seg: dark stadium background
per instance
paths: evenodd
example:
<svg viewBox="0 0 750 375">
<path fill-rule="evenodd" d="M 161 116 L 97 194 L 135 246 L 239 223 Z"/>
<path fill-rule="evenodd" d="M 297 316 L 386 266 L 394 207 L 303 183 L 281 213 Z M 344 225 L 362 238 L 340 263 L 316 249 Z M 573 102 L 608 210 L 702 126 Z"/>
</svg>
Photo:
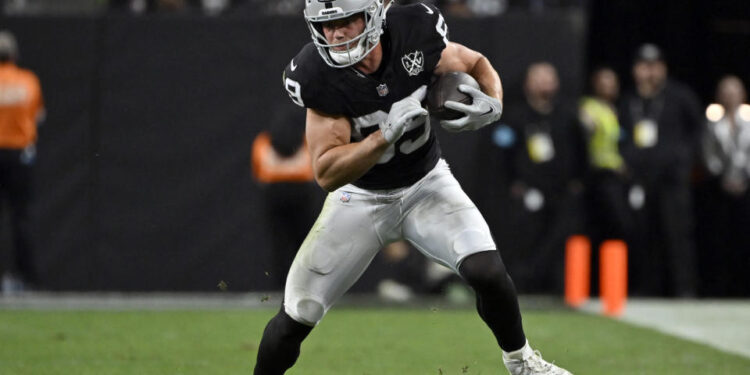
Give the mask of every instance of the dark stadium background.
<svg viewBox="0 0 750 375">
<path fill-rule="evenodd" d="M 283 66 L 310 37 L 301 17 L 267 16 L 243 13 L 212 17 L 195 14 L 157 14 L 139 17 L 107 13 L 94 15 L 3 15 L 0 26 L 14 31 L 21 47 L 21 64 L 37 72 L 43 85 L 48 117 L 40 132 L 34 219 L 37 264 L 44 290 L 150 291 L 213 291 L 222 279 L 235 291 L 270 289 L 267 233 L 262 229 L 257 187 L 249 171 L 250 142 L 266 126 L 276 108 L 289 108 L 280 80 Z M 729 72 L 750 80 L 750 8 L 745 1 L 688 0 L 684 1 L 598 0 L 583 8 L 564 7 L 533 15 L 516 9 L 496 18 L 448 19 L 452 38 L 486 54 L 502 75 L 508 97 L 519 97 L 523 71 L 528 63 L 538 60 L 552 61 L 560 71 L 563 96 L 572 100 L 583 92 L 586 71 L 597 64 L 611 63 L 622 77 L 628 77 L 633 49 L 647 40 L 663 45 L 673 76 L 691 85 L 707 105 L 718 77 Z M 482 133 L 457 136 L 441 133 L 443 152 L 470 196 L 490 213 L 494 204 L 482 191 L 486 182 L 473 166 L 482 161 L 464 151 L 473 147 Z M 8 245 L 7 225 L 3 225 L 3 249 Z"/>
</svg>

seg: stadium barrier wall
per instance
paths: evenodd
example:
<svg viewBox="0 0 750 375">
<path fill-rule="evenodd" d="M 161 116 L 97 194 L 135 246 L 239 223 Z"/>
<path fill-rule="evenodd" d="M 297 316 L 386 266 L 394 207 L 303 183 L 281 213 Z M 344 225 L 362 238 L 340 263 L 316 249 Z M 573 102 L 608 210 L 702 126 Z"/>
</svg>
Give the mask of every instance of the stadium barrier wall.
<svg viewBox="0 0 750 375">
<path fill-rule="evenodd" d="M 272 283 L 264 273 L 270 266 L 267 232 L 263 229 L 258 185 L 252 179 L 249 167 L 250 148 L 255 135 L 267 127 L 275 109 L 288 108 L 288 98 L 281 85 L 281 72 L 291 57 L 310 39 L 301 17 L 207 17 L 184 15 L 158 15 L 139 17 L 107 15 L 92 17 L 5 17 L 1 23 L 19 38 L 22 66 L 33 69 L 41 78 L 48 116 L 40 131 L 33 216 L 36 263 L 44 290 L 144 291 L 212 291 L 223 280 L 232 291 L 267 290 Z M 501 17 L 469 20 L 448 19 L 451 39 L 487 54 L 503 77 L 507 98 L 519 98 L 524 69 L 532 61 L 548 60 L 559 67 L 563 95 L 572 99 L 581 92 L 585 22 L 582 12 L 570 10 L 534 15 L 510 13 Z M 492 177 L 477 175 L 477 155 L 465 151 L 473 149 L 482 135 L 439 133 L 445 156 L 467 191 L 486 211 L 498 207 L 495 196 L 483 194 Z M 365 279 L 377 279 L 377 269 L 366 272 Z"/>
</svg>

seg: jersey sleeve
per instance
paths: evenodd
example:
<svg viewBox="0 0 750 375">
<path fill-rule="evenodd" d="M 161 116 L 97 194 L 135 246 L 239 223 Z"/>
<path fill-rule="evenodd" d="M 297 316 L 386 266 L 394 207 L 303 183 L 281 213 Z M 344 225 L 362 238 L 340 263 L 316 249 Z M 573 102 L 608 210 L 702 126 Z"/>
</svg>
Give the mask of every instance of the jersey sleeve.
<svg viewBox="0 0 750 375">
<path fill-rule="evenodd" d="M 330 84 L 332 79 L 329 67 L 325 64 L 314 46 L 311 42 L 303 48 L 287 65 L 282 76 L 282 83 L 292 102 L 301 107 L 315 109 L 324 113 L 333 115 L 342 114 L 343 110 L 340 100 L 336 100 L 336 91 Z"/>
<path fill-rule="evenodd" d="M 402 6 L 394 6 L 388 13 L 386 17 L 388 26 L 391 31 L 397 33 L 401 43 L 406 46 L 423 51 L 425 58 L 425 70 L 434 70 L 442 52 L 446 47 L 449 41 L 448 27 L 441 13 L 435 5 L 421 3 Z"/>
</svg>

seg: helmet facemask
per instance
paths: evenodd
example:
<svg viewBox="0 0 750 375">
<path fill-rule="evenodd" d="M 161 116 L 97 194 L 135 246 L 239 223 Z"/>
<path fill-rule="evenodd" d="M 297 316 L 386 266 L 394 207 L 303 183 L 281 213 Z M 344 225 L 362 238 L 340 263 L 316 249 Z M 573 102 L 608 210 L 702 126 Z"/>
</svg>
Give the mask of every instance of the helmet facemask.
<svg viewBox="0 0 750 375">
<path fill-rule="evenodd" d="M 384 13 L 383 0 L 344 0 L 332 1 L 308 0 L 305 10 L 305 18 L 314 43 L 324 61 L 331 67 L 340 68 L 351 66 L 359 62 L 376 47 L 383 32 L 383 25 Z M 330 43 L 325 37 L 322 25 L 326 22 L 348 18 L 362 13 L 364 20 L 365 28 L 359 35 L 345 42 Z M 325 7 L 326 3 L 333 3 L 331 7 Z M 342 46 L 346 48 L 336 50 Z"/>
</svg>

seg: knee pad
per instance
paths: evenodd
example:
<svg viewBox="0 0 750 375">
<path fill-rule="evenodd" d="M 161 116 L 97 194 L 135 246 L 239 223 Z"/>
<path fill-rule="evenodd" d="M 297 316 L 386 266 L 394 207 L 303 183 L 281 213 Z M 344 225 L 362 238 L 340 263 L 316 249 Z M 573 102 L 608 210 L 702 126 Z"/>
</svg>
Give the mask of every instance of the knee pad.
<svg viewBox="0 0 750 375">
<path fill-rule="evenodd" d="M 320 302 L 310 298 L 303 298 L 297 300 L 285 302 L 285 313 L 298 322 L 310 326 L 314 326 L 322 319 L 325 314 L 325 306 Z"/>
</svg>

